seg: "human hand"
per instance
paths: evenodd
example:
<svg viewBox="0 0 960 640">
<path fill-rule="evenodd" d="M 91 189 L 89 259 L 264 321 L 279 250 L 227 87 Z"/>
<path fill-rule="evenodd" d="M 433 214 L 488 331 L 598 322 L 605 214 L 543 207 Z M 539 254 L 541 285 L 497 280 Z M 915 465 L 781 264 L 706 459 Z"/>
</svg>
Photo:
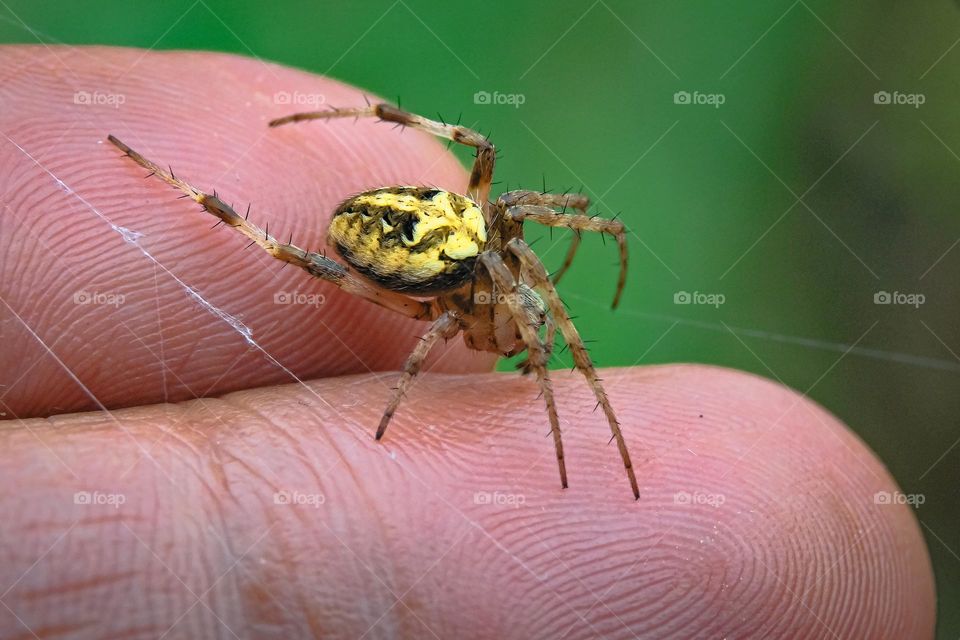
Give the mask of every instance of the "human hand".
<svg viewBox="0 0 960 640">
<path fill-rule="evenodd" d="M 267 130 L 266 121 L 299 108 L 276 102 L 277 92 L 323 95 L 327 104 L 350 105 L 362 100 L 359 90 L 308 74 L 227 55 L 9 46 L 0 49 L 1 243 L 2 406 L 10 419 L 0 431 L 0 542 L 0 636 L 5 637 L 372 637 L 932 637 L 934 618 L 933 582 L 926 549 L 909 506 L 875 503 L 876 492 L 897 490 L 888 473 L 860 441 L 832 416 L 795 393 L 753 376 L 706 366 L 670 366 L 607 370 L 603 377 L 634 457 L 642 498 L 633 502 L 617 453 L 581 377 L 554 371 L 571 487 L 562 491 L 535 381 L 489 371 L 492 361 L 452 340 L 408 396 L 381 444 L 372 435 L 396 375 L 371 372 L 397 368 L 424 328 L 257 254 L 195 207 L 141 172 L 103 140 L 110 132 L 229 202 L 253 202 L 251 217 L 311 248 L 320 247 L 328 214 L 345 195 L 381 184 L 429 182 L 461 191 L 466 175 L 440 142 L 363 121 Z M 278 289 L 325 297 L 318 306 L 274 304 Z M 217 309 L 253 331 L 253 347 Z M 143 235 L 129 243 L 109 223 Z M 189 285 L 212 309 L 186 292 Z"/>
</svg>

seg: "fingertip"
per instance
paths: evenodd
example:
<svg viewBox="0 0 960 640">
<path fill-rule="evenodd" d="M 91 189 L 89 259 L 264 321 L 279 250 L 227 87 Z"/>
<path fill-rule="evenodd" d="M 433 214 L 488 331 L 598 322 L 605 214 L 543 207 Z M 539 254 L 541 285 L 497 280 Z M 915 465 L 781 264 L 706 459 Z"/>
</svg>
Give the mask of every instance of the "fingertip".
<svg viewBox="0 0 960 640">
<path fill-rule="evenodd" d="M 415 399 L 396 415 L 395 441 L 408 458 L 436 437 L 412 426 L 429 414 L 430 423 L 444 423 L 443 397 L 458 397 L 458 411 L 484 416 L 482 429 L 445 430 L 442 437 L 450 469 L 471 471 L 445 475 L 433 461 L 427 475 L 445 477 L 444 504 L 455 504 L 498 540 L 534 574 L 550 577 L 545 586 L 562 593 L 573 608 L 596 604 L 596 593 L 609 593 L 584 621 L 571 616 L 566 625 L 585 632 L 602 628 L 607 635 L 655 635 L 659 637 L 737 636 L 933 637 L 935 598 L 930 560 L 914 513 L 904 504 L 876 504 L 876 492 L 897 492 L 896 483 L 872 453 L 846 426 L 811 401 L 790 390 L 759 377 L 713 367 L 667 366 L 605 371 L 605 383 L 629 446 L 640 485 L 639 499 L 630 499 L 617 453 L 606 446 L 605 423 L 594 414 L 591 392 L 578 375 L 556 372 L 552 375 L 564 432 L 564 457 L 572 488 L 558 490 L 556 460 L 534 426 L 547 422 L 534 388 L 505 375 L 467 381 L 451 378 L 431 382 L 428 398 Z M 484 545 L 480 544 L 468 582 L 485 583 L 511 601 L 543 588 L 521 576 L 498 582 L 497 567 L 483 570 Z M 406 504 L 434 502 L 428 493 L 412 486 Z M 484 407 L 491 394 L 498 398 L 496 412 Z M 470 504 L 479 493 L 493 503 Z M 547 545 L 549 554 L 526 552 Z"/>
<path fill-rule="evenodd" d="M 161 166 L 175 165 L 177 176 L 240 207 L 251 202 L 256 221 L 312 250 L 323 247 L 329 213 L 349 194 L 385 184 L 430 181 L 458 191 L 466 184 L 466 170 L 436 141 L 417 132 L 402 137 L 367 120 L 274 131 L 267 122 L 297 110 L 294 97 L 355 104 L 362 98 L 358 89 L 306 72 L 227 54 L 147 51 L 104 47 L 86 48 L 71 61 L 72 81 L 64 82 L 55 58 L 38 58 L 38 47 L 3 47 L 3 67 L 21 70 L 0 85 L 0 98 L 8 107 L 0 115 L 0 124 L 42 167 L 11 145 L 0 147 L 0 190 L 17 192 L 16 220 L 27 223 L 17 234 L 0 235 L 0 279 L 10 284 L 4 296 L 23 321 L 11 316 L 14 346 L 5 353 L 14 372 L 16 362 L 38 362 L 24 376 L 2 379 L 9 412 L 18 417 L 178 400 L 306 378 L 399 368 L 423 326 L 292 269 L 280 272 L 281 265 L 251 249 L 244 252 L 245 240 L 197 209 L 156 180 L 143 180 L 136 167 L 97 146 L 105 140 L 126 153 L 132 147 Z M 431 366 L 448 371 L 490 370 L 494 359 L 455 342 L 430 359 Z M 118 305 L 76 304 L 78 292 L 124 300 Z M 278 304 L 277 292 L 296 293 L 305 304 Z M 38 256 L 57 254 L 59 269 L 40 268 Z M 182 83 L 185 70 L 205 83 Z M 57 358 L 50 357 L 43 345 L 58 344 Z M 77 99 L 103 95 L 113 100 Z M 137 73 L 117 73 L 135 66 Z"/>
<path fill-rule="evenodd" d="M 215 400 L 59 418 L 54 428 L 41 421 L 7 433 L 8 470 L 28 475 L 39 461 L 56 470 L 8 497 L 23 523 L 55 541 L 75 516 L 87 515 L 84 531 L 92 563 L 67 563 L 76 588 L 71 601 L 81 611 L 102 600 L 95 578 L 106 569 L 138 581 L 139 538 L 152 540 L 165 565 L 189 567 L 176 580 L 195 581 L 242 564 L 242 588 L 225 584 L 214 596 L 220 618 L 241 631 L 269 621 L 301 636 L 332 620 L 343 634 L 401 627 L 409 621 L 396 596 L 416 604 L 417 620 L 445 637 L 463 637 L 482 629 L 487 637 L 860 637 L 931 638 L 934 624 L 933 574 L 915 518 L 905 504 L 877 504 L 872 493 L 896 487 L 876 458 L 836 419 L 794 392 L 754 376 L 710 367 L 665 366 L 604 371 L 604 380 L 633 456 L 641 488 L 640 501 L 630 500 L 617 451 L 606 445 L 606 424 L 592 412 L 593 399 L 582 378 L 557 372 L 554 379 L 572 488 L 560 488 L 553 448 L 542 436 L 547 421 L 534 384 L 513 374 L 424 375 L 401 405 L 386 443 L 368 437 L 390 394 L 381 376 L 355 376 L 240 392 Z M 110 486 L 119 474 L 140 463 L 121 488 L 128 499 L 123 521 L 80 506 L 56 522 L 42 506 L 84 487 Z M 178 591 L 174 577 L 147 583 L 128 615 L 168 628 L 161 604 Z M 26 619 L 71 619 L 17 590 L 11 594 L 13 608 L 28 612 Z M 255 558 L 223 553 L 221 538 L 257 548 Z M 36 559 L 28 552 L 7 569 L 12 581 Z M 124 523 L 124 554 L 113 548 L 118 521 Z M 74 547 L 53 544 L 52 563 Z M 144 464 L 140 439 L 150 443 L 151 464 Z M 40 572 L 33 589 L 54 588 Z M 163 476 L 182 470 L 175 485 Z M 273 597 L 260 597 L 267 584 Z"/>
<path fill-rule="evenodd" d="M 766 379 L 733 370 L 695 365 L 659 367 L 629 373 L 637 378 L 610 392 L 633 425 L 633 444 L 642 428 L 641 447 L 651 451 L 646 464 L 637 465 L 645 487 L 640 502 L 668 499 L 666 511 L 659 511 L 665 538 L 702 561 L 701 569 L 679 564 L 675 570 L 689 572 L 709 588 L 686 605 L 699 612 L 702 627 L 717 633 L 750 636 L 762 627 L 764 635 L 796 634 L 809 636 L 930 638 L 934 633 L 936 601 L 931 561 L 914 510 L 905 504 L 878 504 L 877 495 L 900 493 L 897 484 L 873 452 L 843 423 L 805 396 Z M 739 611 L 744 620 L 737 626 L 715 624 L 719 606 Z M 739 585 L 730 585 L 732 575 L 741 576 Z"/>
</svg>

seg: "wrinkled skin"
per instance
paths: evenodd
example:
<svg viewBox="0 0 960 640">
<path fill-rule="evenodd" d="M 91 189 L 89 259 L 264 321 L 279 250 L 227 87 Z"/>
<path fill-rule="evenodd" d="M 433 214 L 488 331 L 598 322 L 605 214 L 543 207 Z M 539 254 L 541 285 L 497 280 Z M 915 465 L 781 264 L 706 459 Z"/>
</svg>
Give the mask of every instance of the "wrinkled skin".
<svg viewBox="0 0 960 640">
<path fill-rule="evenodd" d="M 101 140 L 111 131 L 230 201 L 254 203 L 252 214 L 303 244 L 319 248 L 328 213 L 347 194 L 381 184 L 426 182 L 461 190 L 466 174 L 436 140 L 363 122 L 267 131 L 266 121 L 290 109 L 273 101 L 276 91 L 321 92 L 332 105 L 361 101 L 356 89 L 304 73 L 226 55 L 8 46 L 0 51 L 0 129 L 115 224 L 143 234 L 140 243 L 165 269 L 151 262 L 7 140 L 0 140 L 0 261 L 2 409 L 8 419 L 0 430 L 0 637 L 147 638 L 272 637 L 563 637 L 742 637 L 930 638 L 935 624 L 932 573 L 919 527 L 908 505 L 876 505 L 874 493 L 897 490 L 892 478 L 862 442 L 821 407 L 774 383 L 733 371 L 693 365 L 605 370 L 603 377 L 634 455 L 642 496 L 634 503 L 589 390 L 577 374 L 555 373 L 572 487 L 561 492 L 536 381 L 489 372 L 493 361 L 452 340 L 402 405 L 383 444 L 371 438 L 395 375 L 370 372 L 397 369 L 424 326 L 347 296 L 292 269 L 281 271 L 190 205 L 141 175 Z M 252 328 L 258 344 L 307 384 L 298 384 L 220 319 L 202 309 L 164 269 Z M 111 91 L 126 96 L 120 108 L 74 104 L 74 91 Z M 77 305 L 72 298 L 77 290 L 126 293 L 120 306 Z M 273 304 L 278 289 L 325 295 L 321 306 Z M 112 412 L 69 413 L 98 408 L 68 371 Z M 92 491 L 103 504 L 74 504 L 75 492 Z M 277 504 L 274 494 L 285 491 L 298 504 Z"/>
</svg>

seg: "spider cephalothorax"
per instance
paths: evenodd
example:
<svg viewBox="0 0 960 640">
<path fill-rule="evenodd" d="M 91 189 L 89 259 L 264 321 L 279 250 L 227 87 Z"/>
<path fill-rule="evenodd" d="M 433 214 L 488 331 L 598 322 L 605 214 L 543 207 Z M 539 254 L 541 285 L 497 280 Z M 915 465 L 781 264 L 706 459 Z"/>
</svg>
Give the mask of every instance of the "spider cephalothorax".
<svg viewBox="0 0 960 640">
<path fill-rule="evenodd" d="M 639 489 L 619 423 L 585 347 L 553 285 L 572 263 L 582 230 L 612 235 L 619 246 L 621 266 L 614 303 L 616 307 L 626 279 L 626 244 L 623 223 L 585 214 L 590 200 L 581 194 L 551 194 L 534 191 L 511 191 L 489 201 L 495 156 L 494 147 L 486 138 L 465 127 L 430 120 L 386 104 L 296 114 L 272 121 L 271 126 L 305 120 L 369 116 L 428 132 L 477 149 L 466 196 L 431 187 L 396 186 L 373 189 L 348 198 L 335 211 L 328 230 L 328 241 L 350 266 L 279 240 L 237 213 L 215 195 L 204 193 L 145 158 L 111 135 L 108 139 L 128 156 L 281 261 L 289 262 L 355 295 L 412 318 L 433 322 L 408 358 L 375 434 L 381 439 L 408 386 L 436 342 L 462 332 L 465 343 L 471 348 L 510 356 L 526 351 L 523 371 L 536 374 L 545 402 L 563 487 L 568 485 L 560 428 L 547 364 L 558 330 L 571 351 L 576 367 L 585 377 L 605 415 L 617 445 L 635 497 L 639 497 Z M 551 281 L 538 257 L 523 239 L 523 222 L 528 219 L 549 226 L 573 229 L 575 234 L 563 265 Z"/>
</svg>

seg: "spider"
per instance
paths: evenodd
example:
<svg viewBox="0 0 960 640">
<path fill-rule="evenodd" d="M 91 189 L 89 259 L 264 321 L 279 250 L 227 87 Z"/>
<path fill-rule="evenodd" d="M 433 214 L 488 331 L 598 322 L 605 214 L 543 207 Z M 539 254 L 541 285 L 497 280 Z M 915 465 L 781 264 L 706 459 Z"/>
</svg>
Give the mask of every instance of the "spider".
<svg viewBox="0 0 960 640">
<path fill-rule="evenodd" d="M 561 433 L 547 364 L 558 330 L 571 351 L 576 368 L 584 375 L 608 421 L 635 498 L 639 498 L 638 484 L 618 421 L 586 348 L 553 285 L 572 263 L 583 230 L 614 236 L 619 248 L 620 270 L 613 306 L 617 306 L 625 284 L 627 261 L 625 227 L 620 221 L 586 215 L 590 198 L 580 194 L 554 194 L 525 190 L 510 191 L 490 202 L 496 148 L 487 138 L 466 127 L 435 121 L 384 103 L 364 106 L 298 113 L 270 121 L 269 127 L 310 120 L 369 117 L 417 129 L 476 149 L 466 195 L 426 186 L 390 186 L 364 191 L 343 201 L 333 214 L 326 239 L 348 265 L 282 241 L 248 221 L 249 209 L 241 216 L 214 193 L 205 193 L 149 160 L 110 134 L 108 140 L 141 166 L 201 205 L 204 210 L 241 233 L 275 258 L 297 266 L 347 292 L 414 319 L 433 322 L 407 359 L 374 436 L 380 441 L 405 392 L 437 342 L 462 332 L 467 347 L 509 357 L 527 351 L 526 359 L 518 368 L 535 373 L 545 402 L 563 489 L 568 485 Z M 552 280 L 523 236 L 524 220 L 575 231 L 564 262 Z"/>
</svg>

